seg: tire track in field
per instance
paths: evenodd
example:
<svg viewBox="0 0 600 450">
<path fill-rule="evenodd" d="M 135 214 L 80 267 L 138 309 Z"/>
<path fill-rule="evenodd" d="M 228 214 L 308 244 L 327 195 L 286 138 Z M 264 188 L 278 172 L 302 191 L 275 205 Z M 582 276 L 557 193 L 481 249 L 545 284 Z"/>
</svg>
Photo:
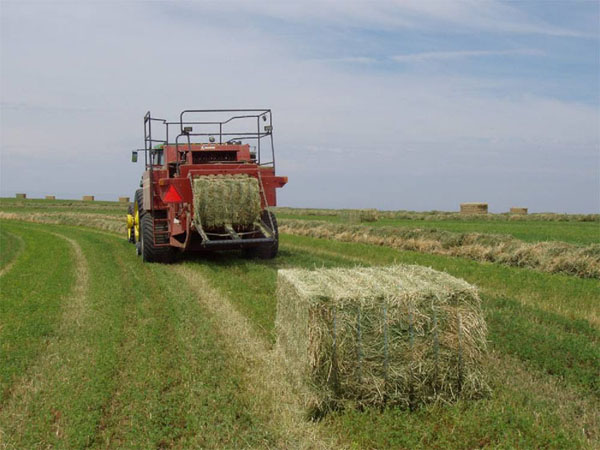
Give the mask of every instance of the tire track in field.
<svg viewBox="0 0 600 450">
<path fill-rule="evenodd" d="M 10 396 L 4 405 L 0 405 L 0 424 L 11 424 L 13 428 L 11 434 L 20 436 L 27 425 L 27 417 L 35 410 L 34 397 L 49 384 L 49 380 L 59 380 L 65 376 L 65 368 L 64 359 L 72 356 L 60 351 L 66 340 L 77 338 L 71 330 L 81 327 L 84 320 L 89 313 L 86 307 L 86 300 L 89 281 L 89 272 L 87 260 L 79 244 L 73 239 L 59 233 L 45 231 L 68 242 L 72 248 L 76 274 L 75 283 L 63 306 L 63 311 L 56 334 L 50 338 L 47 346 L 35 364 L 18 380 L 10 387 Z M 53 430 L 57 436 L 61 436 L 60 413 L 56 412 L 53 417 L 54 423 Z M 79 358 L 87 354 L 86 348 L 79 348 L 79 353 L 75 356 Z M 3 440 L 7 432 L 0 430 Z M 1 445 L 9 447 L 10 441 Z M 77 346 L 76 339 L 72 345 Z"/>
<path fill-rule="evenodd" d="M 301 403 L 296 388 L 286 381 L 287 375 L 284 367 L 279 361 L 267 342 L 256 333 L 252 325 L 246 317 L 235 309 L 229 300 L 216 291 L 202 275 L 188 266 L 180 265 L 172 268 L 186 280 L 200 302 L 215 318 L 220 325 L 218 333 L 222 335 L 225 348 L 239 363 L 241 367 L 245 367 L 245 376 L 248 380 L 247 388 L 256 400 L 257 408 L 254 412 L 281 436 L 282 442 L 278 442 L 278 448 L 322 449 L 327 448 L 343 448 L 342 444 L 328 436 L 324 436 L 318 425 L 307 421 L 303 416 Z"/>
<path fill-rule="evenodd" d="M 25 243 L 21 236 L 12 233 L 7 231 L 5 231 L 6 234 L 14 238 L 18 242 L 19 248 L 10 261 L 2 268 L 0 268 L 0 277 L 10 271 L 21 255 L 25 247 Z"/>
</svg>

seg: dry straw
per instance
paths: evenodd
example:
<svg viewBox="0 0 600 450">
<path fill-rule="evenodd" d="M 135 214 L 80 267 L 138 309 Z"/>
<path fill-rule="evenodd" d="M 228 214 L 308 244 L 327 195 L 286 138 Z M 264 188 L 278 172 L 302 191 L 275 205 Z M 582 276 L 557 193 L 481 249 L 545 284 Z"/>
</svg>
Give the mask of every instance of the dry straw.
<svg viewBox="0 0 600 450">
<path fill-rule="evenodd" d="M 277 292 L 277 346 L 296 382 L 307 385 L 309 394 L 304 404 L 312 414 L 319 414 L 333 408 L 349 404 L 355 406 L 395 406 L 410 408 L 435 401 L 453 401 L 460 397 L 475 398 L 487 392 L 488 388 L 481 367 L 486 350 L 486 327 L 476 289 L 464 281 L 426 267 L 399 265 L 385 268 L 323 269 L 311 271 L 299 269 L 279 270 Z"/>
<path fill-rule="evenodd" d="M 259 184 L 256 178 L 245 175 L 210 175 L 195 177 L 193 183 L 194 222 L 204 229 L 210 229 L 221 228 L 227 225 L 240 226 L 250 226 L 258 220 L 261 212 L 261 206 Z"/>
</svg>

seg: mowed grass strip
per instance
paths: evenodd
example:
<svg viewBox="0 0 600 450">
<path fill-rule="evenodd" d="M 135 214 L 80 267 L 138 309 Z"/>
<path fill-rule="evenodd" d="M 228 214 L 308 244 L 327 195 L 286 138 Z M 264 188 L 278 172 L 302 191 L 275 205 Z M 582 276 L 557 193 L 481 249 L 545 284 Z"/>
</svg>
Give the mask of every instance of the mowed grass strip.
<svg viewBox="0 0 600 450">
<path fill-rule="evenodd" d="M 71 248 L 68 242 L 58 237 L 48 234 L 41 229 L 30 230 L 17 223 L 2 222 L 2 229 L 22 238 L 24 248 L 11 269 L 0 277 L 0 405 L 5 401 L 11 390 L 13 382 L 23 374 L 40 353 L 44 351 L 48 339 L 54 336 L 63 304 L 73 286 L 75 274 Z"/>
<path fill-rule="evenodd" d="M 75 448 L 88 447 L 122 447 L 129 448 L 176 447 L 217 448 L 272 447 L 274 442 L 268 429 L 248 413 L 250 398 L 244 390 L 240 375 L 242 368 L 232 363 L 209 316 L 182 280 L 170 272 L 167 266 L 145 265 L 134 255 L 133 246 L 117 238 L 72 227 L 26 225 L 28 235 L 41 229 L 64 234 L 80 245 L 88 264 L 88 286 L 77 314 L 70 314 L 71 326 L 62 327 L 54 340 L 49 343 L 51 354 L 31 367 L 18 392 L 3 404 L 0 414 L 3 443 L 14 448 L 51 447 Z"/>
<path fill-rule="evenodd" d="M 594 393 L 595 388 L 594 375 L 597 371 L 597 357 L 598 331 L 585 321 L 571 325 L 565 317 L 533 308 L 517 312 L 525 316 L 511 322 L 514 313 L 495 303 L 501 299 L 489 295 L 483 286 L 486 313 L 490 327 L 490 337 L 494 351 L 489 367 L 494 391 L 492 398 L 476 402 L 460 402 L 453 406 L 427 408 L 415 414 L 394 410 L 383 412 L 369 410 L 364 413 L 349 411 L 329 417 L 325 426 L 360 447 L 439 447 L 508 446 L 574 448 L 598 443 L 598 400 Z M 284 235 L 279 257 L 273 261 L 243 261 L 235 253 L 216 255 L 207 260 L 197 259 L 193 268 L 211 279 L 214 287 L 228 297 L 239 310 L 244 312 L 267 339 L 273 340 L 274 294 L 276 268 L 291 267 L 353 266 L 357 264 L 424 263 L 466 279 L 478 274 L 483 282 L 490 274 L 478 273 L 477 267 L 497 269 L 495 265 L 484 265 L 460 259 L 393 251 L 395 255 L 391 259 L 380 247 L 363 246 L 353 255 L 339 247 L 353 247 L 359 244 L 346 244 Z M 506 331 L 506 320 L 510 325 L 512 335 L 509 339 L 499 333 Z M 265 301 L 269 306 L 255 306 L 258 301 Z M 558 276 L 535 273 L 550 278 Z M 518 301 L 512 300 L 513 304 L 522 305 Z M 494 275 L 502 279 L 502 273 Z"/>
</svg>

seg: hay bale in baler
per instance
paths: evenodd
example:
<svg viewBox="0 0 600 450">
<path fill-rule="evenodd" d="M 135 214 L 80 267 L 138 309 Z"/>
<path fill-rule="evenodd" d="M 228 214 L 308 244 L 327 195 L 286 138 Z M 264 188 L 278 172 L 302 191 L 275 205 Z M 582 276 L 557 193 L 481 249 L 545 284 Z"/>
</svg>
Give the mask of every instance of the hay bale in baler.
<svg viewBox="0 0 600 450">
<path fill-rule="evenodd" d="M 194 221 L 205 229 L 212 229 L 219 228 L 229 225 L 247 227 L 252 225 L 260 219 L 261 209 L 260 190 L 257 178 L 242 174 L 234 175 L 209 175 L 194 177 L 193 184 Z"/>
<path fill-rule="evenodd" d="M 518 207 L 511 207 L 510 210 L 510 214 L 525 215 L 529 214 L 528 213 L 528 208 Z"/>
<path fill-rule="evenodd" d="M 460 212 L 464 214 L 488 214 L 488 203 L 472 202 L 466 203 L 460 203 Z"/>
<path fill-rule="evenodd" d="M 445 273 L 421 266 L 399 265 L 393 267 L 312 270 L 290 269 L 278 271 L 276 328 L 278 350 L 297 386 L 302 386 L 306 392 L 305 405 L 313 416 L 346 404 L 358 406 L 394 406 L 409 408 L 436 401 L 453 401 L 459 397 L 476 398 L 488 390 L 481 366 L 486 350 L 486 326 L 481 309 L 481 303 L 476 288 Z"/>
</svg>

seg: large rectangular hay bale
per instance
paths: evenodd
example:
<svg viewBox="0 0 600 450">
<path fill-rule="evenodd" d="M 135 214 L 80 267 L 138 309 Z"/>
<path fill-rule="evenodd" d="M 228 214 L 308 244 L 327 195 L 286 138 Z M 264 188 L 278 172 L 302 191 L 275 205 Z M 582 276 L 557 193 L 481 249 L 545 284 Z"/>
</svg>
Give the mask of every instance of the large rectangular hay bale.
<svg viewBox="0 0 600 450">
<path fill-rule="evenodd" d="M 45 198 L 47 200 L 54 200 L 57 198 L 53 195 L 46 195 Z"/>
<path fill-rule="evenodd" d="M 528 214 L 528 208 L 518 207 L 512 207 L 511 206 L 510 211 L 511 214 L 526 215 Z"/>
<path fill-rule="evenodd" d="M 130 197 L 119 197 L 118 200 L 121 203 L 129 203 L 130 201 Z"/>
<path fill-rule="evenodd" d="M 250 226 L 259 220 L 261 212 L 261 205 L 259 184 L 257 178 L 241 174 L 239 175 L 210 175 L 194 177 L 192 185 L 194 212 L 194 220 L 196 224 L 200 224 L 203 229 L 211 229 L 220 228 L 226 225 L 241 226 Z"/>
<path fill-rule="evenodd" d="M 460 203 L 460 212 L 464 214 L 488 214 L 488 203 L 470 202 L 468 203 Z"/>
<path fill-rule="evenodd" d="M 82 198 L 83 201 L 94 201 L 95 199 L 93 195 L 84 195 Z"/>
<path fill-rule="evenodd" d="M 19 199 L 26 199 L 26 197 L 27 197 L 25 193 L 16 193 L 15 197 Z"/>
<path fill-rule="evenodd" d="M 408 408 L 439 400 L 452 401 L 459 397 L 475 398 L 487 390 L 481 367 L 486 348 L 486 326 L 481 309 L 481 304 L 476 288 L 445 273 L 421 266 L 399 265 L 393 267 L 320 269 L 316 270 L 288 269 L 278 271 L 276 328 L 278 349 L 295 381 L 308 388 L 306 406 L 313 411 L 323 411 L 347 402 L 357 405 L 374 406 L 390 405 Z"/>
</svg>

